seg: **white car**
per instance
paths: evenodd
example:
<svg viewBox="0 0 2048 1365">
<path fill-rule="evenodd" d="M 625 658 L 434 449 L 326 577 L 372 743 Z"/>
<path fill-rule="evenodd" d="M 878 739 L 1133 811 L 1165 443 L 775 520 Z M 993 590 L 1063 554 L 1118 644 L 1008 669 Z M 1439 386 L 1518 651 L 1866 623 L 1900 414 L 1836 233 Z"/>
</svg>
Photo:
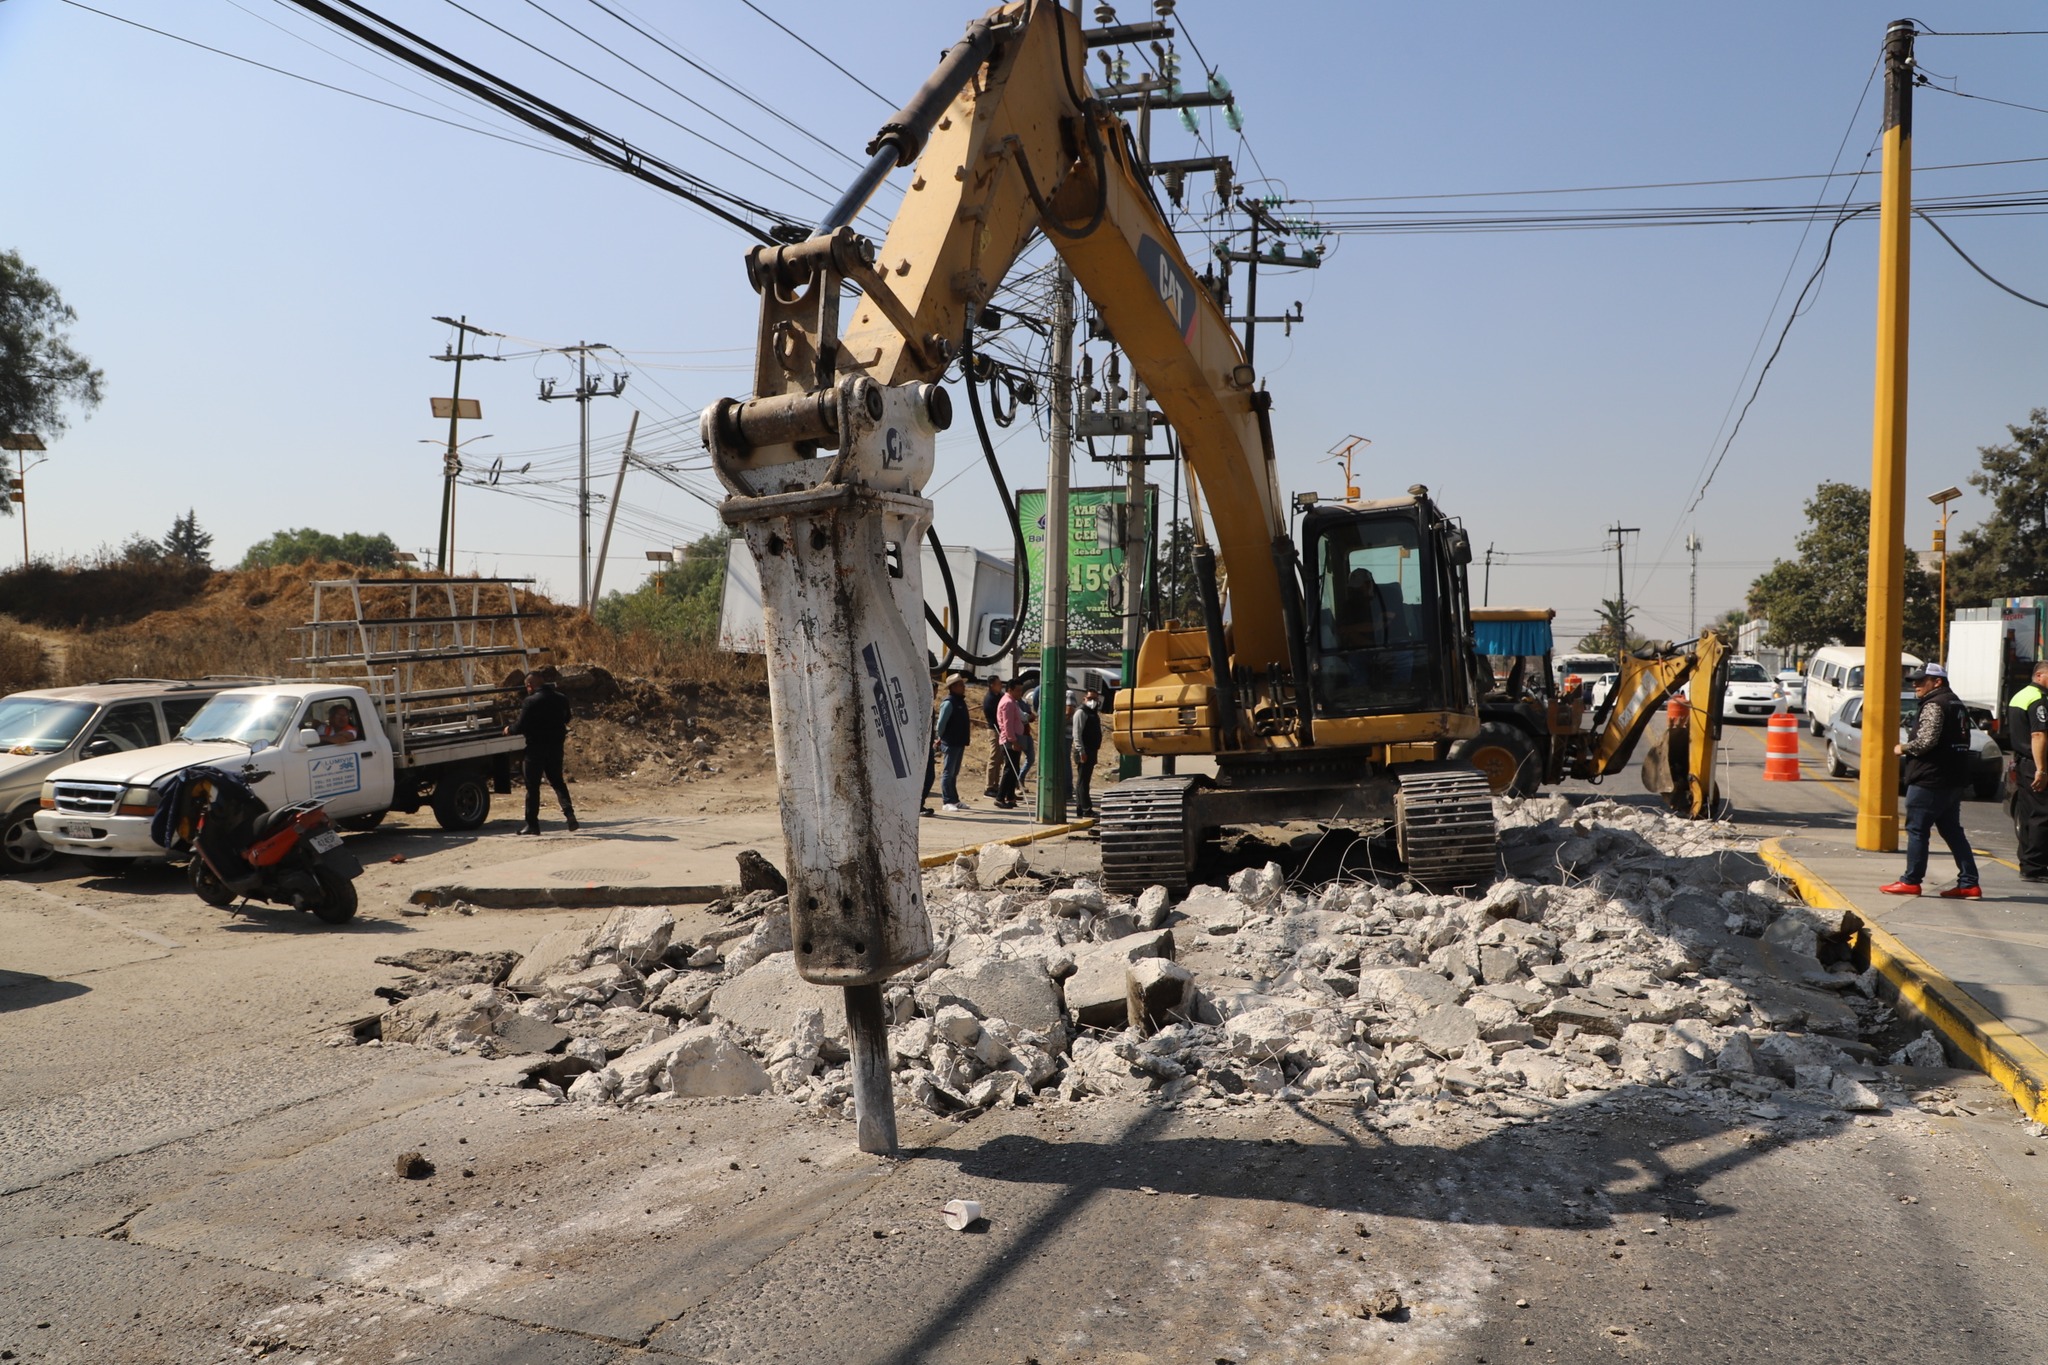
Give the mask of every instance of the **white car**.
<svg viewBox="0 0 2048 1365">
<path fill-rule="evenodd" d="M 1783 696 L 1782 689 L 1760 663 L 1753 659 L 1738 658 L 1730 661 L 1723 705 L 1723 717 L 1727 719 L 1761 719 L 1778 710 Z"/>
<path fill-rule="evenodd" d="M 1806 678 L 1795 669 L 1785 669 L 1778 672 L 1775 679 L 1783 689 L 1789 711 L 1803 712 L 1805 707 Z"/>
<path fill-rule="evenodd" d="M 1569 686 L 1571 679 L 1578 678 L 1587 686 L 1589 705 L 1596 711 L 1604 704 L 1619 680 L 1619 665 L 1613 657 L 1604 655 L 1573 653 L 1557 655 L 1553 662 L 1554 675 L 1560 686 Z"/>
</svg>

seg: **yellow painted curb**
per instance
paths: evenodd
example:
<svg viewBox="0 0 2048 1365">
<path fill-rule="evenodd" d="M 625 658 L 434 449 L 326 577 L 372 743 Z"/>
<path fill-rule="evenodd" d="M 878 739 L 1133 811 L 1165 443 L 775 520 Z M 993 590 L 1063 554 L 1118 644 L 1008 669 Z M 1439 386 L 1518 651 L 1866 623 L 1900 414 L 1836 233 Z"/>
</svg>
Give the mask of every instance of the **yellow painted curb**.
<svg viewBox="0 0 2048 1365">
<path fill-rule="evenodd" d="M 1014 846 L 1018 846 L 1079 832 L 1093 827 L 1097 821 L 1090 818 L 1047 828 L 1022 835 L 987 841 Z M 975 853 L 984 845 L 978 844 L 920 858 L 920 867 L 928 869 L 949 864 L 962 855 Z"/>
<path fill-rule="evenodd" d="M 1844 895 L 1785 851 L 1779 838 L 1762 843 L 1759 853 L 1767 865 L 1791 882 L 1807 905 L 1849 912 L 1852 951 L 1858 961 L 1874 967 L 1954 1046 L 2000 1084 L 2030 1118 L 2048 1123 L 2048 1053 L 2019 1035 L 1943 973 L 1881 927 L 1863 918 Z"/>
</svg>

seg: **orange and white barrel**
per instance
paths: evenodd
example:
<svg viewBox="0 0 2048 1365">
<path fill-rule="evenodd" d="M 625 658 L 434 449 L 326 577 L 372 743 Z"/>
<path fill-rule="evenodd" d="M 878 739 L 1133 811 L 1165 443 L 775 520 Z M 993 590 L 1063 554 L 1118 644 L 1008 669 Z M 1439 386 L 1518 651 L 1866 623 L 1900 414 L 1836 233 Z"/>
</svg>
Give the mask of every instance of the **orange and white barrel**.
<svg viewBox="0 0 2048 1365">
<path fill-rule="evenodd" d="M 1798 749 L 1797 719 L 1789 713 L 1780 712 L 1769 716 L 1766 735 L 1766 753 L 1764 781 L 1800 781 Z"/>
</svg>

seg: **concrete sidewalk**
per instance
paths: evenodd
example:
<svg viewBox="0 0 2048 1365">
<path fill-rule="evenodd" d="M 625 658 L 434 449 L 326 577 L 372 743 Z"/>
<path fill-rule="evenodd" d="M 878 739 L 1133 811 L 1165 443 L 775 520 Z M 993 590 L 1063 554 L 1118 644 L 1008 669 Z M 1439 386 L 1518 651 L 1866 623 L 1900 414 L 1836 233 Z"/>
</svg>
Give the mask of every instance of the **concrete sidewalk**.
<svg viewBox="0 0 2048 1365">
<path fill-rule="evenodd" d="M 1977 857 L 1984 897 L 1977 901 L 1939 899 L 1938 891 L 1954 883 L 1954 861 L 1937 835 L 1921 897 L 1887 896 L 1877 888 L 1899 878 L 1905 852 L 1870 852 L 1857 849 L 1854 824 L 1857 780 L 1822 777 L 1820 745 L 1802 733 L 1802 780 L 1796 783 L 1761 782 L 1761 736 L 1731 729 L 1728 789 L 1743 821 L 1789 830 L 1763 844 L 1762 855 L 1818 907 L 1849 910 L 1857 922 L 1853 945 L 1859 963 L 1876 966 L 1902 997 L 1925 1015 L 1958 1055 L 1968 1058 L 1998 1080 L 2029 1116 L 2048 1122 L 2048 897 L 2040 884 L 2023 881 L 2012 858 L 2013 831 L 2000 803 L 1965 801 L 1963 818 Z"/>
</svg>

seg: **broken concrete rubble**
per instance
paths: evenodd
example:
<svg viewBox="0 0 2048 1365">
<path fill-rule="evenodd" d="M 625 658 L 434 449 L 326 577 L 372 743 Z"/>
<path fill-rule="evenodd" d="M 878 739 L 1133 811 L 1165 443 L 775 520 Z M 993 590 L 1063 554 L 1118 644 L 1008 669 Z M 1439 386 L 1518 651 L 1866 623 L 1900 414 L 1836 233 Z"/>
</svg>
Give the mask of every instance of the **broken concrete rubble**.
<svg viewBox="0 0 2048 1365">
<path fill-rule="evenodd" d="M 1124 898 L 1089 881 L 1035 875 L 1020 849 L 994 844 L 924 876 L 937 950 L 884 988 L 898 1103 L 953 1117 L 1000 1105 L 1075 1102 L 1122 1093 L 1208 1107 L 1306 1098 L 1382 1111 L 1391 1123 L 1443 1100 L 1546 1106 L 1633 1085 L 1707 1103 L 1821 1106 L 1864 1113 L 1886 1086 L 1858 1032 L 1890 1021 L 1889 1009 L 1842 967 L 1836 929 L 1767 880 L 1737 834 L 1604 800 L 1575 808 L 1550 800 L 1499 803 L 1509 872 L 1475 900 L 1423 891 L 1392 876 L 1295 886 L 1271 863 L 1173 899 L 1161 886 Z M 387 1039 L 482 1051 L 501 1048 L 506 1017 L 559 1031 L 566 1056 L 549 1067 L 543 1095 L 633 1105 L 667 1095 L 771 1093 L 823 1114 L 851 1116 L 841 992 L 802 981 L 791 950 L 786 899 L 762 890 L 727 908 L 737 923 L 678 945 L 666 911 L 622 911 L 591 932 L 548 935 L 498 989 L 476 983 L 467 997 L 407 1001 L 386 1015 Z M 1940 1044 L 1930 1037 L 1907 1045 L 1898 1060 L 1940 1065 Z"/>
</svg>

